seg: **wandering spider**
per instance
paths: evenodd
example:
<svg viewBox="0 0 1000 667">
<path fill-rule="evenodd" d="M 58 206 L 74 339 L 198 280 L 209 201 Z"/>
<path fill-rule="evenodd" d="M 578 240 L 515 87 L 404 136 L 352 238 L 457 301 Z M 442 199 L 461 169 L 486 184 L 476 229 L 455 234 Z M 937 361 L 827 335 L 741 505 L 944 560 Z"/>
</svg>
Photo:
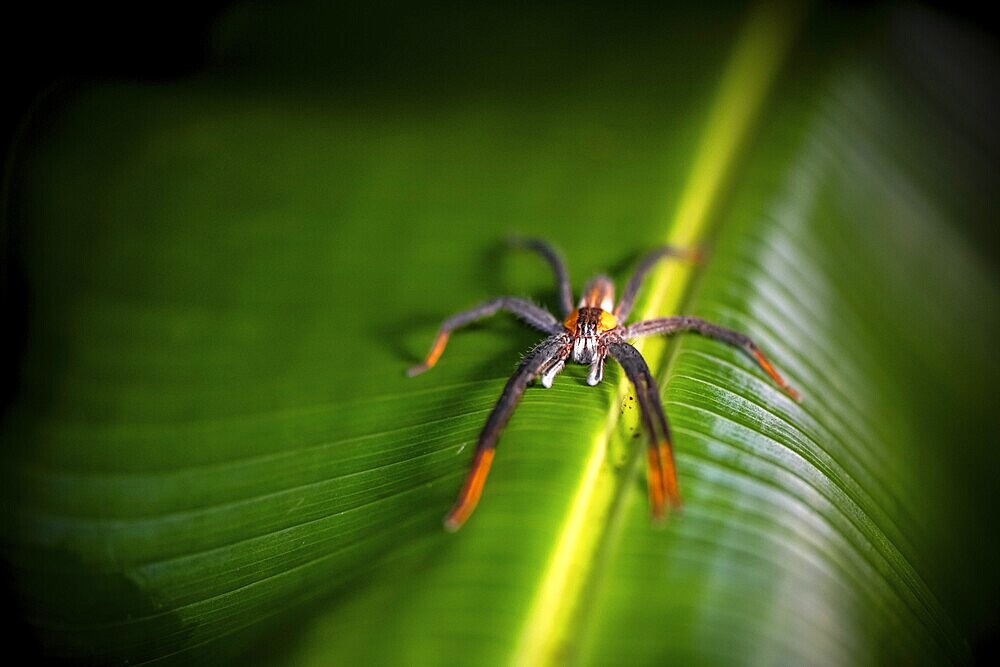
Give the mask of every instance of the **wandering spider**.
<svg viewBox="0 0 1000 667">
<path fill-rule="evenodd" d="M 533 327 L 550 335 L 527 354 L 505 386 L 478 438 L 474 460 L 458 498 L 443 523 L 450 532 L 459 529 L 475 509 L 492 462 L 499 436 L 529 383 L 538 376 L 543 387 L 549 388 L 568 360 L 591 366 L 586 382 L 593 387 L 602 381 L 605 357 L 609 355 L 616 359 L 635 388 L 643 423 L 649 438 L 647 450 L 649 500 L 653 517 L 662 518 L 668 505 L 679 508 L 681 501 L 676 477 L 668 424 L 660 399 L 657 385 L 643 357 L 627 340 L 649 335 L 693 331 L 741 348 L 751 355 L 772 380 L 797 402 L 799 394 L 784 381 L 754 342 L 745 335 L 710 323 L 696 317 L 680 316 L 651 319 L 624 326 L 644 277 L 658 260 L 669 257 L 693 259 L 696 253 L 668 247 L 658 248 L 644 257 L 627 283 L 621 299 L 615 306 L 613 282 L 606 276 L 598 275 L 587 283 L 577 308 L 573 308 L 571 287 L 565 266 L 554 249 L 542 240 L 526 239 L 518 243 L 541 254 L 555 271 L 564 321 L 560 321 L 547 310 L 527 300 L 510 296 L 498 297 L 446 319 L 440 327 L 435 340 L 423 363 L 408 370 L 408 375 L 413 376 L 432 368 L 440 357 L 453 330 L 502 310 L 509 311 Z"/>
</svg>

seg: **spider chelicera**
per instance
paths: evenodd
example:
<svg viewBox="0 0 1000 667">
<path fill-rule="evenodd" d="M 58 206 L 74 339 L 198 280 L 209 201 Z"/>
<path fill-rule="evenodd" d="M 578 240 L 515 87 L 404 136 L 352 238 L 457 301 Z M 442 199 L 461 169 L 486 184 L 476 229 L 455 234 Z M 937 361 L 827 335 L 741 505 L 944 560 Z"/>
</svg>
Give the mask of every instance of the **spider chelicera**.
<svg viewBox="0 0 1000 667">
<path fill-rule="evenodd" d="M 746 335 L 715 325 L 696 317 L 680 316 L 651 319 L 624 325 L 644 277 L 658 260 L 666 258 L 695 259 L 698 253 L 669 247 L 658 248 L 644 257 L 627 283 L 620 302 L 614 305 L 614 285 L 608 276 L 598 275 L 588 282 L 577 307 L 573 308 L 571 287 L 566 269 L 557 252 L 544 241 L 526 238 L 515 243 L 541 253 L 555 272 L 564 319 L 560 321 L 547 310 L 525 299 L 509 296 L 498 297 L 446 319 L 440 327 L 435 340 L 423 363 L 409 369 L 408 374 L 414 376 L 431 368 L 439 359 L 453 330 L 503 310 L 510 312 L 535 328 L 550 334 L 525 356 L 513 376 L 509 379 L 478 437 L 473 463 L 457 500 L 445 519 L 445 527 L 452 532 L 460 528 L 476 507 L 493 459 L 498 438 L 529 383 L 537 377 L 544 388 L 549 388 L 568 360 L 591 366 L 586 382 L 593 387 L 602 381 L 605 358 L 609 355 L 619 363 L 634 386 L 643 424 L 649 438 L 647 450 L 648 494 L 653 518 L 663 518 L 667 506 L 679 507 L 681 502 L 676 476 L 668 424 L 660 399 L 657 384 L 640 352 L 626 341 L 649 335 L 692 331 L 744 349 L 777 384 L 796 401 L 800 400 L 798 393 L 787 384 L 753 341 Z"/>
</svg>

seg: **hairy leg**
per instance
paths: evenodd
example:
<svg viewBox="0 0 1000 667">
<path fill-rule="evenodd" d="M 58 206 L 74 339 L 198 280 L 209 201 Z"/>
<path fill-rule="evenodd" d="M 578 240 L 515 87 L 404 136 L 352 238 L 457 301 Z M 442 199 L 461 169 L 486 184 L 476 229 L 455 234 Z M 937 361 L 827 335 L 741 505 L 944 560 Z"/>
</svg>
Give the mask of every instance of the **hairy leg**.
<svg viewBox="0 0 1000 667">
<path fill-rule="evenodd" d="M 658 388 L 641 354 L 626 341 L 608 343 L 608 353 L 617 360 L 634 386 L 637 399 L 640 405 L 641 418 L 648 435 L 647 458 L 648 489 L 651 512 L 654 518 L 663 518 L 668 505 L 680 509 L 681 502 L 673 456 L 669 428 L 660 400 Z"/>
<path fill-rule="evenodd" d="M 478 437 L 473 463 L 457 500 L 445 519 L 445 528 L 452 532 L 458 530 L 468 518 L 476 507 L 491 465 L 499 435 L 509 419 L 529 383 L 545 368 L 560 364 L 570 353 L 569 337 L 561 334 L 550 337 L 534 348 L 522 362 L 513 376 L 509 379 Z"/>
<path fill-rule="evenodd" d="M 620 299 L 614 310 L 613 315 L 620 321 L 626 320 L 632 309 L 637 292 L 646 276 L 656 263 L 662 259 L 671 257 L 693 261 L 699 261 L 701 257 L 700 251 L 680 249 L 668 246 L 664 246 L 648 253 L 640 262 L 627 283 Z"/>
<path fill-rule="evenodd" d="M 444 321 L 440 327 L 430 350 L 422 363 L 409 369 L 407 374 L 412 377 L 425 371 L 434 366 L 444 350 L 451 332 L 474 321 L 493 315 L 502 310 L 510 312 L 533 327 L 549 334 L 556 334 L 563 331 L 563 326 L 551 313 L 527 300 L 515 297 L 506 296 L 496 298 L 471 309 L 455 314 Z"/>
<path fill-rule="evenodd" d="M 648 335 L 669 334 L 681 331 L 693 331 L 743 349 L 752 357 L 777 385 L 796 401 L 801 401 L 801 397 L 778 373 L 753 340 L 744 334 L 712 324 L 700 318 L 687 316 L 676 316 L 642 321 L 628 326 L 621 332 L 622 338 L 631 339 Z"/>
</svg>

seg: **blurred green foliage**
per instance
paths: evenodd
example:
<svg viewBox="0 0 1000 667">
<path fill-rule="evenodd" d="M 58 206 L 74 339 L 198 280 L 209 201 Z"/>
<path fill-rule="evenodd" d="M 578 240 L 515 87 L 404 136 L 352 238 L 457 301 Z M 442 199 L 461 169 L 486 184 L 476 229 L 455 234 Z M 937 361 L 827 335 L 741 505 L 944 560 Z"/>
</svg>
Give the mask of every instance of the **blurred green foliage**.
<svg viewBox="0 0 1000 667">
<path fill-rule="evenodd" d="M 599 388 L 586 387 L 583 367 L 569 368 L 550 390 L 531 389 L 504 434 L 483 502 L 462 532 L 447 536 L 439 525 L 460 484 L 479 428 L 516 360 L 539 336 L 502 317 L 456 335 L 434 371 L 410 380 L 403 371 L 423 353 L 442 317 L 499 293 L 527 294 L 555 307 L 550 272 L 535 258 L 502 250 L 505 235 L 529 231 L 562 247 L 577 285 L 598 270 L 622 279 L 638 254 L 665 241 L 744 14 L 710 6 L 608 10 L 595 6 L 370 9 L 248 4 L 233 9 L 219 25 L 216 64 L 199 77 L 164 83 L 96 83 L 54 98 L 15 155 L 9 216 L 29 292 L 28 336 L 18 392 L 3 421 L 2 550 L 24 618 L 50 655 L 94 662 L 197 661 L 244 658 L 299 664 L 497 664 L 513 657 L 593 442 L 618 398 L 614 369 Z M 995 212 L 996 133 L 982 118 L 996 54 L 970 31 L 920 9 L 891 7 L 856 15 L 814 6 L 705 226 L 712 254 L 689 288 L 684 310 L 753 334 L 806 398 L 793 405 L 739 352 L 693 336 L 678 339 L 658 373 L 674 430 L 685 512 L 660 531 L 647 523 L 643 480 L 627 425 L 619 426 L 606 468 L 621 481 L 612 512 L 588 528 L 600 536 L 597 554 L 585 562 L 558 659 L 587 664 L 935 663 L 967 660 L 1000 594 L 989 556 L 998 547 L 988 503 L 998 469 L 994 387 L 1000 297 L 994 268 L 968 240 Z"/>
</svg>

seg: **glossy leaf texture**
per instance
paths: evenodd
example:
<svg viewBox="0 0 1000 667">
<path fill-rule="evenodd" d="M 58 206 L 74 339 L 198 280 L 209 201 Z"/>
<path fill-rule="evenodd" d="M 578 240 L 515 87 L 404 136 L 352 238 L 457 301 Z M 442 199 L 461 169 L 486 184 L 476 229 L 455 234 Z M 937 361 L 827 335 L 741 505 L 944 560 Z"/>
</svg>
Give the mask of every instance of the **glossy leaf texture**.
<svg viewBox="0 0 1000 667">
<path fill-rule="evenodd" d="M 948 19 L 910 8 L 855 15 L 820 7 L 794 27 L 797 35 L 703 215 L 694 222 L 673 215 L 695 183 L 705 121 L 727 99 L 716 91 L 745 29 L 745 15 L 706 7 L 605 13 L 595 8 L 470 9 L 464 13 L 245 6 L 229 12 L 219 27 L 219 65 L 200 77 L 167 83 L 92 85 L 52 100 L 46 116 L 30 125 L 16 156 L 9 213 L 30 299 L 21 379 L 4 421 L 2 553 L 24 622 L 50 655 L 92 662 L 256 660 L 274 664 L 500 664 L 514 661 L 583 664 L 916 664 L 966 661 L 1000 592 L 987 555 L 997 547 L 987 503 L 998 468 L 994 354 L 1000 299 L 994 267 L 971 241 L 995 209 L 996 134 L 981 118 L 992 49 Z M 568 369 L 551 389 L 531 388 L 504 433 L 480 507 L 459 534 L 445 534 L 440 524 L 462 481 L 476 436 L 503 383 L 538 335 L 501 316 L 455 335 L 437 367 L 416 378 L 405 378 L 444 316 L 500 293 L 526 294 L 556 309 L 551 274 L 538 259 L 502 247 L 512 231 L 546 237 L 563 249 L 576 285 L 602 270 L 622 281 L 640 253 L 674 238 L 685 223 L 709 252 L 707 261 L 669 286 L 682 310 L 752 334 L 805 399 L 794 404 L 741 352 L 692 335 L 677 338 L 655 364 L 673 430 L 685 510 L 661 529 L 650 526 L 634 414 L 616 368 L 592 389 L 581 366 Z M 579 514 L 591 549 L 559 551 L 601 447 L 604 511 Z M 554 615 L 544 655 L 524 639 L 551 602 Z M 569 585 L 543 593 L 563 565 Z M 642 296 L 647 307 L 663 297 L 655 283 Z"/>
</svg>

